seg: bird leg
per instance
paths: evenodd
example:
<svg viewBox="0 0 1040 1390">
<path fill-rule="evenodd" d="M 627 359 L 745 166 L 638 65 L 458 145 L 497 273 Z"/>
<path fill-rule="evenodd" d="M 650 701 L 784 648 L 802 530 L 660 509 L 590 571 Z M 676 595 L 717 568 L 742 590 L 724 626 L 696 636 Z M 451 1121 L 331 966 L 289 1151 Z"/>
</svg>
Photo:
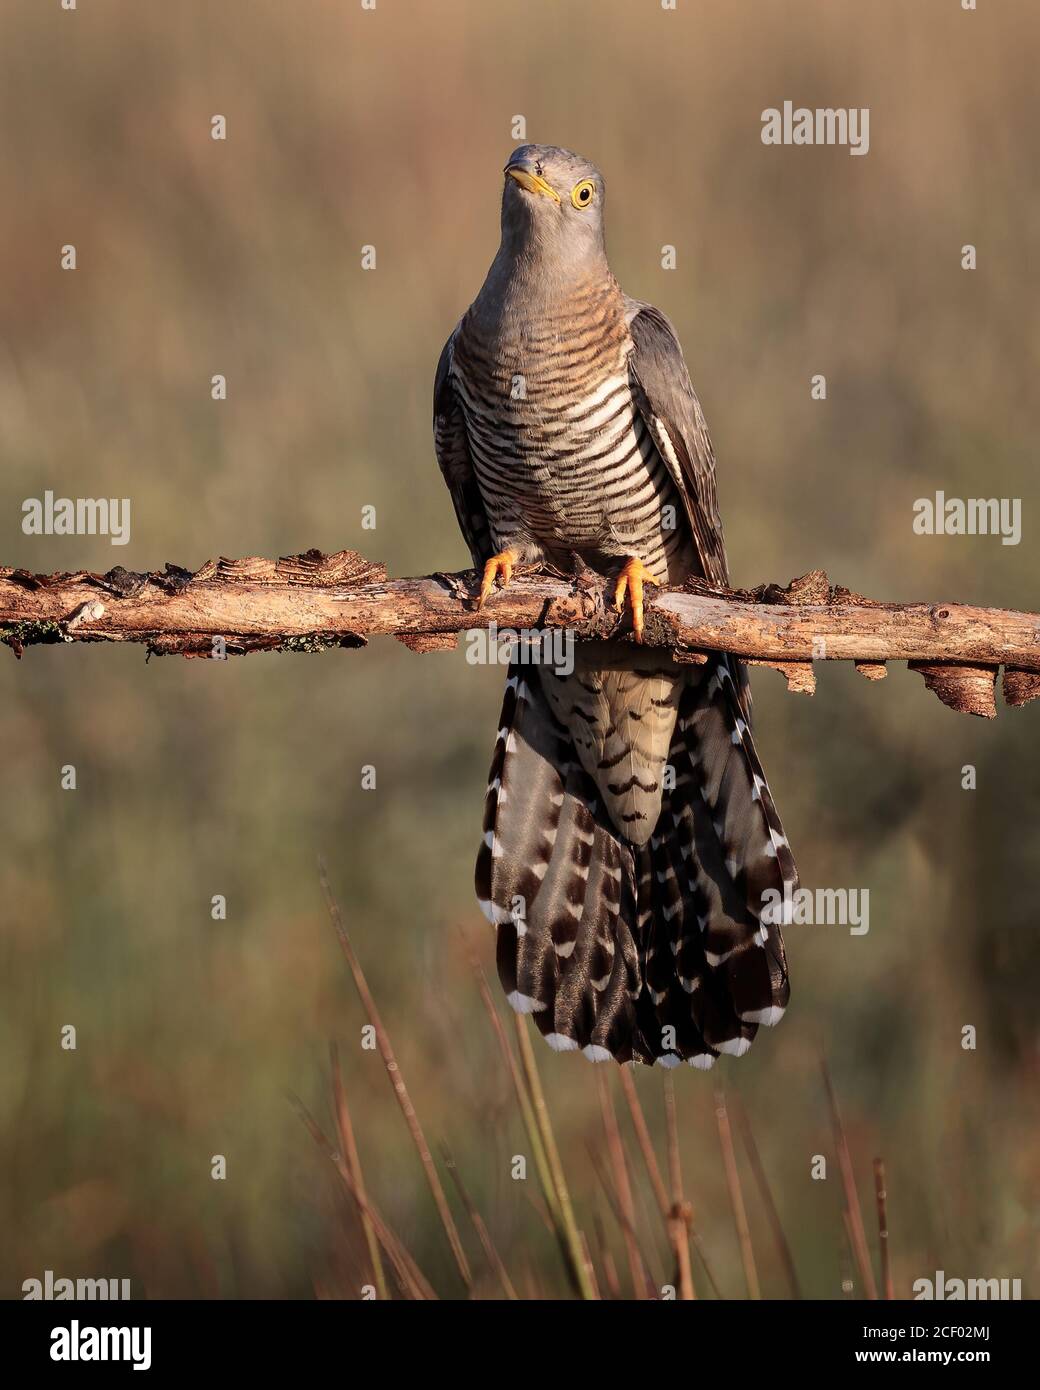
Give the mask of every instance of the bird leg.
<svg viewBox="0 0 1040 1390">
<path fill-rule="evenodd" d="M 630 599 L 632 611 L 632 623 L 635 640 L 640 644 L 643 639 L 644 622 L 643 607 L 643 584 L 648 583 L 656 586 L 660 586 L 660 581 L 652 575 L 638 558 L 629 558 L 617 578 L 614 599 L 614 606 L 617 611 L 623 612 L 626 592 Z"/>
<path fill-rule="evenodd" d="M 500 574 L 503 588 L 510 582 L 514 566 L 519 560 L 519 554 L 510 548 L 488 558 L 484 567 L 483 576 L 477 606 L 481 608 L 494 586 L 496 577 Z"/>
</svg>

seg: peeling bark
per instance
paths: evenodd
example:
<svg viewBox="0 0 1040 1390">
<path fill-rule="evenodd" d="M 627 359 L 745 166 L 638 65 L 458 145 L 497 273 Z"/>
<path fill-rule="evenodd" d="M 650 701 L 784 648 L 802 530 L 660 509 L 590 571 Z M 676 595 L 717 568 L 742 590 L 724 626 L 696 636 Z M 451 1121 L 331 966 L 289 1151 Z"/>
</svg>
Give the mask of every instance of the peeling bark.
<svg viewBox="0 0 1040 1390">
<path fill-rule="evenodd" d="M 0 638 L 18 654 L 40 642 L 140 642 L 154 655 L 213 656 L 221 647 L 229 655 L 259 651 L 309 652 L 364 646 L 372 635 L 392 635 L 419 653 L 455 647 L 458 633 L 495 622 L 500 630 L 564 628 L 579 638 L 632 637 L 628 616 L 617 615 L 611 604 L 611 585 L 586 571 L 577 576 L 521 571 L 478 612 L 475 603 L 476 577 L 472 572 L 390 580 L 384 568 L 349 550 L 329 555 L 313 550 L 275 561 L 256 557 L 210 561 L 194 572 L 168 563 L 162 572 L 135 574 L 118 567 L 110 572 L 39 575 L 0 567 Z M 949 707 L 985 716 L 995 713 L 993 687 L 998 667 L 1004 665 L 1004 699 L 1014 707 L 1040 696 L 1040 614 L 951 604 L 887 604 L 832 586 L 823 571 L 814 571 L 784 588 L 771 583 L 752 590 L 719 590 L 697 581 L 647 594 L 645 644 L 667 649 L 682 662 L 703 663 L 707 651 L 721 651 L 780 670 L 791 689 L 813 693 L 815 660 L 851 660 L 866 679 L 881 680 L 890 661 L 907 661 Z"/>
</svg>

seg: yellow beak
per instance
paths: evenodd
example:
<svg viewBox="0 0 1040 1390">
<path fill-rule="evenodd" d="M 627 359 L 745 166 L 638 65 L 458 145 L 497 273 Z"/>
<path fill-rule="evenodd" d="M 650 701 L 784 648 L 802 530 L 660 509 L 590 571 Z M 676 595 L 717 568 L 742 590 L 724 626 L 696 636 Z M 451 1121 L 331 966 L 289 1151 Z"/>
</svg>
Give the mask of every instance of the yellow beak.
<svg viewBox="0 0 1040 1390">
<path fill-rule="evenodd" d="M 528 192 L 540 194 L 550 197 L 560 205 L 560 197 L 547 181 L 539 175 L 531 173 L 521 167 L 507 167 L 505 173 L 516 181 L 523 188 Z"/>
</svg>

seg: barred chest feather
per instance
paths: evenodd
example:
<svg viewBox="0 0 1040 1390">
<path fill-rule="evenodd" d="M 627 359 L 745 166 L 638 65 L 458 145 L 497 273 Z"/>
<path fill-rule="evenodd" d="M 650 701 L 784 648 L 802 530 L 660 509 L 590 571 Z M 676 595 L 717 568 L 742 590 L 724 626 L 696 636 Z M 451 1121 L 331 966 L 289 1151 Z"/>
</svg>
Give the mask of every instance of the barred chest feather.
<svg viewBox="0 0 1040 1390">
<path fill-rule="evenodd" d="M 578 290 L 559 302 L 530 313 L 506 299 L 495 318 L 472 311 L 462 323 L 455 342 L 452 371 L 464 412 L 473 464 L 497 549 L 514 546 L 531 562 L 547 559 L 566 567 L 573 553 L 595 568 L 610 570 L 612 561 L 637 554 L 660 579 L 681 580 L 691 566 L 679 497 L 633 400 L 627 362 L 632 347 L 620 291 L 612 284 Z"/>
</svg>

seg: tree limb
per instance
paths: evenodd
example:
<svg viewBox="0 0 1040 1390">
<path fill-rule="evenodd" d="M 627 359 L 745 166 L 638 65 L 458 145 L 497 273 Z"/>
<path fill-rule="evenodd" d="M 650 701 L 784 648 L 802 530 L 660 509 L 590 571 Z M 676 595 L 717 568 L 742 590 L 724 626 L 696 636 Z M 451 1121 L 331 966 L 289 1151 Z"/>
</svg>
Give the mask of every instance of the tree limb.
<svg viewBox="0 0 1040 1390">
<path fill-rule="evenodd" d="M 580 639 L 631 636 L 630 623 L 610 606 L 611 585 L 587 569 L 572 578 L 552 572 L 519 573 L 506 590 L 497 589 L 479 614 L 475 608 L 473 572 L 391 580 L 382 567 L 349 550 L 326 556 L 314 550 L 277 561 L 256 558 L 211 561 L 193 573 L 169 563 L 162 573 L 135 574 L 118 567 L 104 575 L 87 573 L 40 575 L 0 567 L 0 638 L 19 655 L 27 645 L 44 642 L 129 641 L 145 643 L 150 653 L 210 657 L 264 650 L 307 651 L 363 646 L 372 635 L 393 635 L 417 652 L 455 647 L 458 633 L 496 623 L 498 631 L 561 629 Z M 647 594 L 645 645 L 668 649 L 678 660 L 703 664 L 709 651 L 721 651 L 783 671 L 790 688 L 813 693 L 813 660 L 851 660 L 867 679 L 882 679 L 888 660 L 906 661 L 951 708 L 987 716 L 995 713 L 994 684 L 998 667 L 1003 666 L 1005 702 L 1019 706 L 1040 695 L 1040 614 L 944 603 L 883 604 L 829 584 L 824 572 L 814 571 L 783 589 L 773 584 L 742 591 L 713 589 L 699 581 Z"/>
</svg>

